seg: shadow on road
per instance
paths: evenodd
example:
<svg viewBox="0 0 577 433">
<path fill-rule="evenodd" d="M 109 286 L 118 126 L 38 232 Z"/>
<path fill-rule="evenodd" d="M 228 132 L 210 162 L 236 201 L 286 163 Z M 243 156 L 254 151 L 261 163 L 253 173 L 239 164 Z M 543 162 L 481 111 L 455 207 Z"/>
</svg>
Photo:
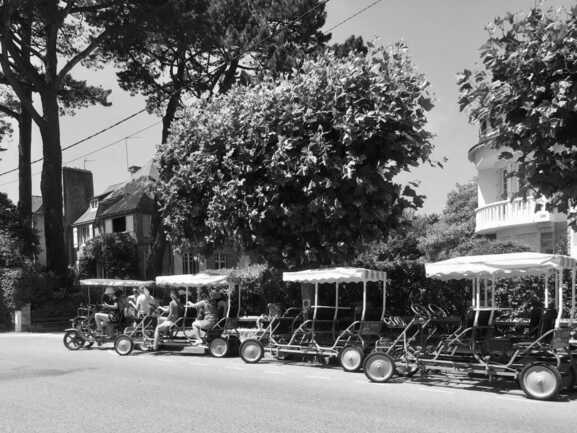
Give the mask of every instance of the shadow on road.
<svg viewBox="0 0 577 433">
<path fill-rule="evenodd" d="M 94 368 L 82 368 L 60 369 L 37 369 L 26 367 L 18 367 L 6 372 L 0 372 L 0 382 L 23 379 L 38 377 L 38 378 L 45 377 L 51 377 L 62 376 L 90 370 L 94 370 Z"/>
</svg>

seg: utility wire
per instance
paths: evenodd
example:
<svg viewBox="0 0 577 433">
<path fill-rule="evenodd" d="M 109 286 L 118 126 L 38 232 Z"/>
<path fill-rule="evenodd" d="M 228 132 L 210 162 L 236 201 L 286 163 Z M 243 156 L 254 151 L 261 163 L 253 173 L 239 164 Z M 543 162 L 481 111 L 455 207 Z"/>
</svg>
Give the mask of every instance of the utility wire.
<svg viewBox="0 0 577 433">
<path fill-rule="evenodd" d="M 328 29 L 327 28 L 326 32 L 330 32 L 336 28 L 341 26 L 342 25 L 358 16 L 379 3 L 383 1 L 384 0 L 376 0 L 371 3 L 363 8 L 360 9 L 352 15 L 342 20 Z"/>
<path fill-rule="evenodd" d="M 87 141 L 129 120 L 146 111 L 148 111 L 144 108 L 97 132 L 65 147 L 61 149 L 62 152 Z M 326 5 L 330 0 L 324 0 L 312 8 L 296 18 L 290 23 L 293 24 L 321 7 Z M 0 173 L 0 177 L 14 172 L 18 171 L 17 166 L 16 168 Z M 273 38 L 276 34 L 272 34 L 266 38 L 264 38 L 259 42 L 261 43 Z M 43 157 L 31 161 L 31 165 L 42 161 Z M 243 54 L 239 54 L 230 60 L 240 60 Z M 171 97 L 173 95 L 171 94 L 165 97 L 163 101 Z M 9 183 L 1 184 L 0 186 L 9 184 L 15 182 L 7 182 Z"/>
<path fill-rule="evenodd" d="M 120 143 L 121 143 L 125 140 L 154 127 L 161 123 L 163 121 L 159 120 L 126 136 L 105 145 L 83 154 L 79 156 L 69 160 L 63 162 L 63 164 L 68 164 L 79 160 L 85 157 L 101 151 Z M 12 181 L 1 184 L 0 183 L 0 187 L 8 185 L 15 183 L 19 181 L 18 179 Z M 32 173 L 32 176 L 36 176 L 42 173 L 39 171 Z"/>
<path fill-rule="evenodd" d="M 99 131 L 62 148 L 61 151 L 67 150 L 85 142 L 114 128 L 148 110 L 144 108 L 118 121 Z M 348 17 L 340 21 L 326 30 L 327 33 L 337 28 L 360 15 L 384 0 L 376 0 Z M 69 163 L 98 152 L 119 143 L 126 139 L 155 126 L 161 122 L 159 121 L 132 134 L 102 147 L 69 161 L 64 162 Z M 321 7 L 329 3 L 330 0 L 326 0 L 321 2 L 292 21 L 293 23 L 303 18 Z M 18 167 L 1 173 L 0 176 L 2 176 L 18 171 Z M 272 34 L 259 42 L 261 43 L 273 38 L 276 34 Z M 39 158 L 30 162 L 32 164 L 41 162 L 44 158 Z M 239 60 L 243 54 L 239 54 L 231 59 L 234 60 Z M 0 185 L 3 186 L 17 182 L 18 180 L 5 183 Z M 172 95 L 166 97 L 167 100 Z M 40 174 L 36 172 L 34 175 Z"/>
<path fill-rule="evenodd" d="M 133 118 L 146 111 L 146 107 L 130 115 L 125 117 L 114 123 L 96 132 L 69 145 L 62 148 L 61 151 L 64 151 L 72 148 L 91 139 L 108 131 Z M 1 176 L 12 173 L 18 171 L 18 167 L 10 170 L 0 173 L 0 177 Z M 42 161 L 44 159 L 42 157 L 31 161 L 31 165 Z"/>
</svg>

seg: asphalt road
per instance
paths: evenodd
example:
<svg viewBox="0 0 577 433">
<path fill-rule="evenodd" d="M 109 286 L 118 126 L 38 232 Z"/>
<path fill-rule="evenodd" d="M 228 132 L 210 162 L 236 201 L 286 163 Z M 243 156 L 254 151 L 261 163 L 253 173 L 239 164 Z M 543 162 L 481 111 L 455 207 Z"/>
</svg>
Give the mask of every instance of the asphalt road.
<svg viewBox="0 0 577 433">
<path fill-rule="evenodd" d="M 563 395 L 557 402 L 539 402 L 526 399 L 513 382 L 496 387 L 485 382 L 465 381 L 442 377 L 382 384 L 370 384 L 363 374 L 346 373 L 337 368 L 329 368 L 302 363 L 290 364 L 269 360 L 250 366 L 235 358 L 215 359 L 208 356 L 145 353 L 121 358 L 109 347 L 69 353 L 62 344 L 60 334 L 0 334 L 0 433 L 89 432 L 121 433 L 126 432 L 212 432 L 320 433 L 331 432 L 444 432 L 538 432 L 573 433 L 577 431 L 577 394 Z"/>
</svg>

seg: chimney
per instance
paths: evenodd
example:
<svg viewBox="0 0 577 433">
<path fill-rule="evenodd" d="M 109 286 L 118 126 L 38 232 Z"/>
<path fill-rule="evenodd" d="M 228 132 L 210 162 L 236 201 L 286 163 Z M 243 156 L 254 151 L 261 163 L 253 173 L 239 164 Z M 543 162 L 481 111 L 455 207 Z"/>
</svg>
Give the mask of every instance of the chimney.
<svg viewBox="0 0 577 433">
<path fill-rule="evenodd" d="M 134 177 L 135 173 L 139 171 L 141 168 L 141 166 L 133 165 L 128 167 L 128 170 L 131 175 L 131 177 Z"/>
</svg>

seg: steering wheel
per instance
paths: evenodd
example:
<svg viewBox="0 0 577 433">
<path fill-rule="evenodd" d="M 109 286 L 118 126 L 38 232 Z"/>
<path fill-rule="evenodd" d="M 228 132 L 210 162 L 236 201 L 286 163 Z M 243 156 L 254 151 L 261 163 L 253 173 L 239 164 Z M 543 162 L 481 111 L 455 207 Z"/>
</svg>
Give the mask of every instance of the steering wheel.
<svg viewBox="0 0 577 433">
<path fill-rule="evenodd" d="M 427 307 L 431 314 L 439 317 L 444 318 L 448 317 L 448 312 L 443 308 L 435 304 L 428 304 Z"/>
<path fill-rule="evenodd" d="M 426 317 L 431 315 L 430 311 L 424 306 L 420 304 L 411 304 L 410 307 L 411 310 L 415 315 L 423 317 L 424 316 Z"/>
</svg>

